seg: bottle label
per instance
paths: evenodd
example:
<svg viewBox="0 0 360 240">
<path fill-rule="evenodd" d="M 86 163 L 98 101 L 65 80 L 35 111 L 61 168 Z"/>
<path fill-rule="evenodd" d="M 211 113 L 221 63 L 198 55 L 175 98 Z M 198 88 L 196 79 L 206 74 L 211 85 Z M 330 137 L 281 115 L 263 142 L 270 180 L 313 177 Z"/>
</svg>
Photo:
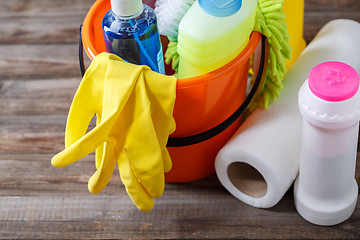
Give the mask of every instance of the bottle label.
<svg viewBox="0 0 360 240">
<path fill-rule="evenodd" d="M 160 46 L 160 49 L 157 55 L 157 60 L 159 73 L 161 74 L 165 74 L 165 68 L 163 55 L 162 46 Z"/>
</svg>

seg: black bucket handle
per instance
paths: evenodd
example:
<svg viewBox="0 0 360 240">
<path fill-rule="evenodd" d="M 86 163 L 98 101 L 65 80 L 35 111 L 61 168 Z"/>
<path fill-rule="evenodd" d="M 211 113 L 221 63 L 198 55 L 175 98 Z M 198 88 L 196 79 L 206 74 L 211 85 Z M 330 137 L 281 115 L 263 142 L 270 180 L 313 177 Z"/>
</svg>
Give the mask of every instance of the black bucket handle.
<svg viewBox="0 0 360 240">
<path fill-rule="evenodd" d="M 176 137 L 178 138 L 169 137 L 167 144 L 167 147 L 181 147 L 196 144 L 210 139 L 214 137 L 222 132 L 232 125 L 235 121 L 239 119 L 240 117 L 246 110 L 248 108 L 260 85 L 262 77 L 264 73 L 266 65 L 265 62 L 265 53 L 266 37 L 262 34 L 261 41 L 261 53 L 260 64 L 258 72 L 254 83 L 250 91 L 247 96 L 243 102 L 235 112 L 228 118 L 224 121 L 218 125 L 204 132 L 197 134 L 185 137 Z M 79 58 L 80 70 L 83 77 L 86 71 L 85 69 L 83 53 L 82 32 L 82 24 L 80 27 L 79 50 Z"/>
</svg>

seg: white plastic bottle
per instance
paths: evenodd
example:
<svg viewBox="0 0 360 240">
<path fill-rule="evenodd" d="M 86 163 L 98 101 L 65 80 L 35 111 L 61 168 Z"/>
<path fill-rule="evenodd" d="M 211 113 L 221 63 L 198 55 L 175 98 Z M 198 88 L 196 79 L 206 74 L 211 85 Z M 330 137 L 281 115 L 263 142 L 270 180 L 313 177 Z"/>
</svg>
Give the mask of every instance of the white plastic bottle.
<svg viewBox="0 0 360 240">
<path fill-rule="evenodd" d="M 360 114 L 359 74 L 350 66 L 339 62 L 326 62 L 316 66 L 310 73 L 308 80 L 304 83 L 299 92 L 298 101 L 300 111 L 303 116 L 302 140 L 300 162 L 300 171 L 294 187 L 295 207 L 302 217 L 311 222 L 318 225 L 334 225 L 342 222 L 349 218 L 354 211 L 358 195 L 358 187 L 355 178 L 355 171 Z"/>
<path fill-rule="evenodd" d="M 178 79 L 200 75 L 215 70 L 231 61 L 244 49 L 248 42 L 255 23 L 256 10 L 257 0 L 197 0 L 191 7 L 184 16 L 179 25 L 178 44 L 178 52 L 180 56 L 179 62 Z"/>
</svg>

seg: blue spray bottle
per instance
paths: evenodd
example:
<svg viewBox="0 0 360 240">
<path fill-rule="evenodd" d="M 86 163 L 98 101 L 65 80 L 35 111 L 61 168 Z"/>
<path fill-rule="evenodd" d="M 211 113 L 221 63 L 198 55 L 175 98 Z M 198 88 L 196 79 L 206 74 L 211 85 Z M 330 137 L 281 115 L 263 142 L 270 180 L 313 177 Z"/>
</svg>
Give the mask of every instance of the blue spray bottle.
<svg viewBox="0 0 360 240">
<path fill-rule="evenodd" d="M 107 52 L 114 53 L 130 63 L 149 66 L 152 70 L 160 73 L 165 74 L 163 55 L 159 32 L 158 32 L 156 15 L 153 9 L 147 5 L 142 3 L 142 0 L 111 0 L 112 9 L 106 13 L 103 19 L 102 24 L 106 47 Z"/>
</svg>

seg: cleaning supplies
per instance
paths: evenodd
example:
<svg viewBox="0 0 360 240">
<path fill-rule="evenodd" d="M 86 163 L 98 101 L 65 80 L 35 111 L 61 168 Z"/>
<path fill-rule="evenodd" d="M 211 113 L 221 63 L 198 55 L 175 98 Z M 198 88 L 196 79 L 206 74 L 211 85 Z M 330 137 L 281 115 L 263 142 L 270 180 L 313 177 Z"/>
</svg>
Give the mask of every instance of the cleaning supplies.
<svg viewBox="0 0 360 240">
<path fill-rule="evenodd" d="M 304 83 L 299 92 L 298 99 L 299 109 L 303 117 L 300 165 L 300 173 L 295 183 L 294 192 L 295 205 L 299 213 L 307 220 L 315 224 L 328 226 L 341 223 L 351 216 L 356 206 L 358 195 L 358 187 L 355 177 L 355 172 L 360 113 L 360 107 L 359 74 L 350 66 L 341 62 L 325 62 L 318 65 L 311 70 L 308 80 Z"/>
<path fill-rule="evenodd" d="M 181 138 L 196 135 L 200 133 L 205 132 L 219 125 L 224 126 L 223 122 L 235 113 L 246 99 L 245 99 L 250 57 L 254 52 L 262 39 L 261 34 L 257 32 L 252 32 L 249 42 L 244 50 L 232 61 L 221 68 L 208 74 L 197 77 L 177 81 L 176 92 L 176 100 L 174 110 L 174 117 L 176 122 L 177 130 L 172 134 L 171 138 Z M 173 164 L 173 168 L 165 177 L 166 181 L 178 182 L 191 181 L 203 178 L 215 173 L 214 162 L 216 154 L 220 149 L 236 131 L 240 124 L 242 119 L 238 119 L 224 131 L 208 140 L 200 143 L 182 147 L 168 147 Z M 90 58 L 89 49 L 93 49 L 92 53 L 98 53 L 104 51 L 103 36 L 98 42 L 96 33 L 102 33 L 102 29 L 97 28 L 101 23 L 102 17 L 110 8 L 110 1 L 106 0 L 98 0 L 91 8 L 84 21 L 82 35 L 85 48 Z M 256 55 L 255 62 L 260 62 L 260 56 Z"/>
<path fill-rule="evenodd" d="M 255 23 L 256 9 L 256 0 L 198 0 L 189 9 L 181 21 L 179 26 L 178 43 L 177 49 L 180 56 L 178 75 L 179 79 L 197 76 L 215 70 L 231 61 L 244 49 L 248 42 Z"/>
<path fill-rule="evenodd" d="M 175 129 L 175 122 L 172 116 L 175 99 L 177 80 L 172 76 L 167 76 L 153 72 L 146 66 L 140 66 L 124 62 L 115 55 L 104 52 L 95 57 L 85 74 L 72 102 L 67 121 L 65 135 L 65 149 L 53 157 L 51 161 L 55 167 L 64 167 L 82 158 L 96 150 L 96 166 L 97 170 L 89 180 L 89 191 L 96 194 L 106 186 L 110 179 L 117 161 L 121 178 L 129 195 L 137 207 L 143 211 L 150 211 L 154 204 L 153 198 L 157 198 L 161 196 L 164 190 L 164 172 L 170 171 L 172 164 L 166 145 L 169 136 Z M 87 133 L 88 126 L 95 113 L 97 117 L 96 127 Z"/>
<path fill-rule="evenodd" d="M 325 25 L 296 61 L 286 74 L 284 78 L 285 85 L 278 100 L 270 105 L 267 110 L 258 108 L 244 121 L 235 135 L 220 151 L 216 158 L 215 164 L 217 176 L 224 187 L 234 196 L 240 200 L 254 207 L 267 208 L 272 207 L 278 203 L 293 183 L 298 173 L 299 168 L 301 129 L 302 119 L 298 109 L 297 93 L 313 67 L 325 61 L 339 61 L 349 64 L 360 72 L 360 57 L 353 53 L 360 52 L 358 40 L 360 36 L 360 24 L 350 20 L 335 20 Z"/>
<path fill-rule="evenodd" d="M 161 42 L 159 33 L 157 27 L 157 21 L 155 13 L 153 9 L 147 5 L 143 4 L 141 0 L 111 0 L 112 9 L 106 13 L 103 19 L 102 24 L 106 48 L 107 52 L 116 54 L 125 60 L 131 63 L 145 65 L 149 66 L 154 71 L 165 74 L 164 62 Z"/>
</svg>

